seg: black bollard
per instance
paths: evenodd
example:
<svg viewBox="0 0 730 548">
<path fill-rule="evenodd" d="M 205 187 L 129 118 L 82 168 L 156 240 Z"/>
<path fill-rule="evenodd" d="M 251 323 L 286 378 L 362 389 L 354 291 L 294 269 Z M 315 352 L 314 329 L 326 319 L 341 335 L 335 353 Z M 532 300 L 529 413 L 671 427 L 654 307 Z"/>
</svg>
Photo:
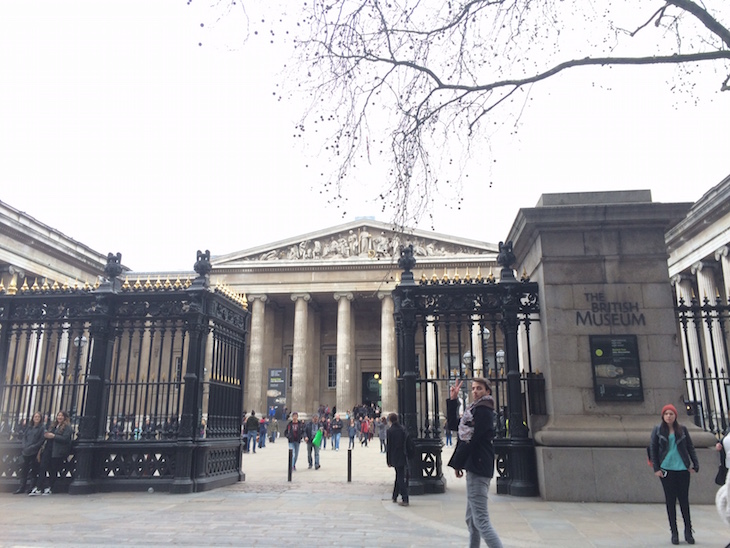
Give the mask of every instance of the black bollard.
<svg viewBox="0 0 730 548">
<path fill-rule="evenodd" d="M 348 449 L 347 473 L 347 481 L 348 483 L 352 481 L 352 449 Z"/>
<path fill-rule="evenodd" d="M 288 482 L 292 482 L 292 478 L 293 456 L 293 449 L 290 448 L 288 452 Z"/>
</svg>

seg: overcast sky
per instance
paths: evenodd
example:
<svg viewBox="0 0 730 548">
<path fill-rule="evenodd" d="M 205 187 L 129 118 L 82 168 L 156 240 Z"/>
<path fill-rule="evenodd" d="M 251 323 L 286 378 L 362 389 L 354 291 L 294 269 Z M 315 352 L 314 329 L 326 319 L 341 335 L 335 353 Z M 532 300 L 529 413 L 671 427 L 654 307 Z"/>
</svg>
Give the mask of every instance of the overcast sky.
<svg viewBox="0 0 730 548">
<path fill-rule="evenodd" d="M 390 221 L 375 200 L 381 184 L 372 173 L 363 173 L 345 214 L 322 199 L 317 155 L 292 137 L 299 112 L 294 104 L 277 102 L 274 92 L 283 86 L 281 68 L 289 56 L 286 42 L 269 43 L 271 37 L 250 34 L 241 9 L 225 14 L 221 5 L 181 0 L 0 2 L 0 200 L 104 254 L 121 251 L 124 264 L 137 271 L 191 269 L 198 249 L 210 249 L 213 255 L 225 254 L 351 221 L 358 215 Z M 509 126 L 497 130 L 485 155 L 498 162 L 474 160 L 465 181 L 465 203 L 460 212 L 446 206 L 436 211 L 435 228 L 438 232 L 494 242 L 505 238 L 519 207 L 533 207 L 541 194 L 593 190 L 649 189 L 657 202 L 694 201 L 730 173 L 727 130 L 730 126 L 730 93 L 718 93 L 724 75 L 698 71 L 692 93 L 673 93 L 673 68 L 610 68 L 610 77 L 587 71 L 567 73 L 531 90 L 532 100 L 522 115 L 519 133 Z M 594 86 L 597 76 L 607 85 Z"/>
</svg>

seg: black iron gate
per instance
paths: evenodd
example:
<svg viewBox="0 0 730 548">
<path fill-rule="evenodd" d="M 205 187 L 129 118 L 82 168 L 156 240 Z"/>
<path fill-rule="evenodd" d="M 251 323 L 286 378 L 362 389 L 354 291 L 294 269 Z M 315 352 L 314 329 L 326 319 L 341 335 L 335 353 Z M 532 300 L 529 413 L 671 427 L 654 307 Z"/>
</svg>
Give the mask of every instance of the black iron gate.
<svg viewBox="0 0 730 548">
<path fill-rule="evenodd" d="M 0 412 L 5 435 L 0 441 L 0 489 L 14 489 L 20 464 L 20 441 L 25 424 L 39 410 L 49 422 L 60 408 L 69 412 L 76 435 L 73 453 L 68 459 L 57 486 L 74 494 L 105 490 L 146 490 L 150 488 L 173 492 L 198 491 L 241 480 L 240 422 L 242 410 L 245 340 L 249 316 L 244 299 L 223 289 L 209 289 L 210 254 L 198 252 L 195 280 L 120 281 L 121 255 L 109 255 L 105 282 L 96 287 L 25 286 L 16 294 L 0 294 Z"/>
<path fill-rule="evenodd" d="M 713 303 L 706 296 L 701 302 L 693 297 L 688 304 L 681 297 L 676 309 L 683 346 L 684 369 L 686 388 L 684 399 L 685 408 L 694 421 L 696 425 L 719 436 L 727 432 L 730 426 L 730 418 L 728 405 L 730 401 L 730 379 L 728 375 L 729 357 L 727 324 L 730 319 L 730 305 L 722 303 L 720 296 Z"/>
<path fill-rule="evenodd" d="M 538 317 L 537 283 L 515 279 L 511 266 L 514 262 L 511 245 L 500 243 L 499 263 L 503 266 L 501 279 L 463 277 L 423 279 L 416 283 L 411 271 L 415 264 L 411 248 L 403 248 L 398 266 L 404 270 L 399 286 L 394 290 L 395 314 L 398 345 L 399 409 L 405 426 L 416 439 L 419 455 L 410 466 L 421 473 L 411 474 L 411 488 L 414 493 L 443 492 L 444 486 L 441 456 L 442 439 L 440 391 L 447 397 L 449 384 L 457 380 L 481 376 L 491 378 L 496 406 L 495 445 L 499 475 L 497 482 L 498 492 L 526 496 L 537 495 L 534 447 L 527 428 L 527 414 L 545 414 L 544 380 L 541 374 L 533 371 L 529 349 L 530 326 Z M 521 335 L 527 349 L 520 364 L 518 340 Z M 467 396 L 465 385 L 460 400 L 466 405 Z"/>
</svg>

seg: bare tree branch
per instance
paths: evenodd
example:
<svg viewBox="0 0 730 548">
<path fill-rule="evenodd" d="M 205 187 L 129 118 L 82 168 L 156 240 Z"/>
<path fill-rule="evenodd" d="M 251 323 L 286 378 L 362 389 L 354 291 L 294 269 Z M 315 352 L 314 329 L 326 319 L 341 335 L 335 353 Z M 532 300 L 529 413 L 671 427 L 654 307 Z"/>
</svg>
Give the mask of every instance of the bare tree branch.
<svg viewBox="0 0 730 548">
<path fill-rule="evenodd" d="M 604 7 L 576 0 L 309 0 L 310 11 L 301 26 L 312 29 L 310 35 L 299 42 L 312 96 L 313 109 L 302 120 L 303 129 L 315 112 L 325 111 L 332 131 L 329 150 L 339 166 L 332 183 L 339 197 L 342 185 L 365 153 L 371 161 L 370 130 L 374 130 L 381 144 L 377 154 L 388 154 L 389 181 L 380 198 L 395 207 L 401 223 L 426 211 L 437 188 L 452 185 L 460 175 L 445 171 L 440 164 L 451 160 L 444 148 L 452 142 L 480 138 L 487 124 L 527 86 L 534 86 L 570 69 L 581 67 L 639 66 L 716 64 L 727 74 L 730 67 L 730 31 L 722 21 L 730 19 L 730 1 L 707 0 L 702 5 L 690 0 L 660 0 L 655 8 L 617 0 Z M 623 32 L 617 22 L 637 18 L 644 23 L 623 25 L 635 31 Z M 612 18 L 607 16 L 614 3 L 625 7 Z M 719 87 L 723 91 L 730 90 L 730 74 Z M 579 11 L 573 27 L 563 21 Z M 657 43 L 647 51 L 647 38 Z M 648 32 L 653 21 L 656 31 Z"/>
</svg>

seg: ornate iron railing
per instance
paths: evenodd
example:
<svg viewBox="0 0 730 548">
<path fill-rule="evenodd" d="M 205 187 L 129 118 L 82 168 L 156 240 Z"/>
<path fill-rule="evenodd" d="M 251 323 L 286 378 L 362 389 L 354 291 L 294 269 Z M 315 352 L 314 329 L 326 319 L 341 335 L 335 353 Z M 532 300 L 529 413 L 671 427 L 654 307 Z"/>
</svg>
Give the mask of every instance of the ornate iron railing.
<svg viewBox="0 0 730 548">
<path fill-rule="evenodd" d="M 195 267 L 198 277 L 193 280 L 121 282 L 116 276 L 121 257 L 109 255 L 108 280 L 96 287 L 26 287 L 14 294 L 0 293 L 0 415 L 5 426 L 1 447 L 0 488 L 11 489 L 20 465 L 20 441 L 24 424 L 39 410 L 49 421 L 60 408 L 70 413 L 77 440 L 62 477 L 72 493 L 153 488 L 178 492 L 202 490 L 240 479 L 241 450 L 240 425 L 243 402 L 244 355 L 248 318 L 245 299 L 222 288 L 208 288 L 209 253 L 199 253 Z"/>
<path fill-rule="evenodd" d="M 686 384 L 686 391 L 684 401 L 687 412 L 697 426 L 719 435 L 727 432 L 730 427 L 730 378 L 728 374 L 730 362 L 728 346 L 728 322 L 730 318 L 730 305 L 726 304 L 718 297 L 713 304 L 706 296 L 701 302 L 693 297 L 689 303 L 680 297 L 676 310 L 683 350 L 684 366 L 684 377 Z"/>
</svg>

